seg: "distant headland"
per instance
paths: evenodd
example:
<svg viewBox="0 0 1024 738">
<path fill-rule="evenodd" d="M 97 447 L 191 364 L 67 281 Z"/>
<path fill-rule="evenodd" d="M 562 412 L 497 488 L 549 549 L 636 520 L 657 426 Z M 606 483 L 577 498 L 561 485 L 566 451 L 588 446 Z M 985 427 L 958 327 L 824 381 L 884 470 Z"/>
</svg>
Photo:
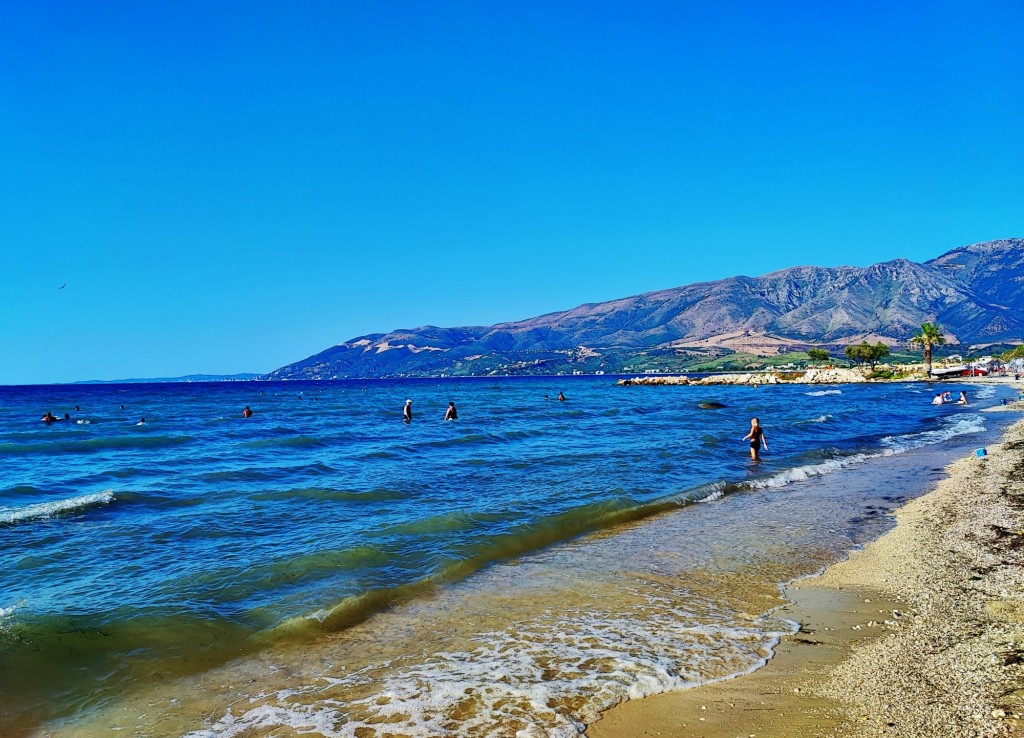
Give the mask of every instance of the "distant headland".
<svg viewBox="0 0 1024 738">
<path fill-rule="evenodd" d="M 72 384 L 118 384 L 196 382 L 225 382 L 248 381 L 259 379 L 262 375 L 255 373 L 239 373 L 228 375 L 196 374 L 177 377 L 151 378 L 134 378 L 110 380 L 84 380 L 75 382 Z"/>
</svg>

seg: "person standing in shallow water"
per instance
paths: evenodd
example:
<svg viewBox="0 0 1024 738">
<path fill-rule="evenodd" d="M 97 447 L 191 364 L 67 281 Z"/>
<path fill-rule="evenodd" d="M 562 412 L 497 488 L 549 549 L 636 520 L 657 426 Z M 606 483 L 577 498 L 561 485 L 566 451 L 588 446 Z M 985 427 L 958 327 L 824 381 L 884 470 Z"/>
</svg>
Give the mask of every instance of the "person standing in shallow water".
<svg viewBox="0 0 1024 738">
<path fill-rule="evenodd" d="M 247 405 L 244 409 L 242 414 L 243 418 L 248 418 L 252 417 L 253 413 L 249 406 Z"/>
<path fill-rule="evenodd" d="M 453 402 L 450 401 L 444 417 L 445 421 L 458 419 L 457 411 Z"/>
<path fill-rule="evenodd" d="M 752 460 L 758 460 L 761 446 L 767 451 L 767 445 L 763 428 L 759 424 L 759 419 L 755 416 L 751 421 L 751 428 L 748 433 L 742 440 L 750 440 L 750 454 Z"/>
<path fill-rule="evenodd" d="M 412 402 L 411 399 L 407 399 L 403 411 L 403 422 L 410 423 L 412 419 L 412 413 L 411 406 Z"/>
</svg>

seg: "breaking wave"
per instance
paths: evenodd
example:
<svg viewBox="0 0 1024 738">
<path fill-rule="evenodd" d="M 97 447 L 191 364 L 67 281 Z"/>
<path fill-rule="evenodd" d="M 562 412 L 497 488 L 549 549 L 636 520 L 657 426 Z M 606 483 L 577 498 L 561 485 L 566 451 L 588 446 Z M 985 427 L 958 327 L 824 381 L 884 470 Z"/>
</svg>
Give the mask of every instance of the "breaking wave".
<svg viewBox="0 0 1024 738">
<path fill-rule="evenodd" d="M 115 500 L 113 492 L 108 490 L 103 492 L 78 496 L 50 502 L 40 503 L 15 508 L 5 507 L 0 509 L 0 524 L 11 524 L 38 519 L 48 518 L 94 506 L 105 505 Z"/>
</svg>

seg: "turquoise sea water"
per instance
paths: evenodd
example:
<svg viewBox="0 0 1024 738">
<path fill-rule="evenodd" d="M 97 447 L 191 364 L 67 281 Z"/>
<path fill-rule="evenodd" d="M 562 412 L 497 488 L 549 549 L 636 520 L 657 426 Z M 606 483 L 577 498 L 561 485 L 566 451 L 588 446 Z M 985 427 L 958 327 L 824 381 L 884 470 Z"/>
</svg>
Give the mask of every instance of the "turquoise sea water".
<svg viewBox="0 0 1024 738">
<path fill-rule="evenodd" d="M 558 378 L 67 386 L 0 388 L 0 640 L 6 664 L 0 679 L 0 721 L 27 733 L 40 724 L 71 726 L 100 714 L 138 684 L 201 676 L 232 662 L 354 633 L 439 596 L 471 588 L 475 597 L 492 597 L 503 562 L 567 555 L 582 534 L 598 533 L 619 545 L 676 510 L 681 521 L 733 517 L 738 531 L 761 497 L 849 470 L 979 437 L 993 424 L 978 408 L 999 400 L 995 387 L 967 386 L 973 405 L 932 407 L 932 386 L 912 384 L 744 387 L 616 387 L 610 378 Z M 624 697 L 656 690 L 638 680 L 598 699 L 574 682 L 559 697 L 576 716 L 505 714 L 484 699 L 469 719 L 442 724 L 408 706 L 444 702 L 438 694 L 402 703 L 405 734 L 515 735 L 535 724 L 547 736 Z M 845 514 L 853 494 L 830 499 L 808 563 L 813 567 L 880 526 L 878 516 Z M 777 623 L 754 636 L 723 609 L 720 619 L 737 633 L 714 636 L 735 651 L 734 671 L 751 667 L 779 633 Z M 316 717 L 321 735 L 360 735 L 354 711 Z M 770 449 L 754 464 L 742 439 L 752 415 L 760 416 Z M 204 729 L 197 715 L 184 715 L 172 728 L 134 727 L 139 734 L 159 735 Z M 331 704 L 369 699 L 356 682 L 330 697 Z M 706 552 L 724 544 L 705 530 L 685 550 Z M 400 677 L 359 654 L 375 683 Z M 748 546 L 753 561 L 766 543 L 731 536 L 730 548 Z M 613 580 L 592 557 L 584 557 L 592 581 Z M 253 725 L 221 723 L 211 735 L 237 734 Z M 501 632 L 500 608 L 487 610 L 488 632 Z M 400 411 L 406 399 L 413 399 L 413 421 L 403 424 Z M 665 665 L 665 689 L 686 670 Z M 535 573 L 534 582 L 548 581 L 568 565 Z M 458 421 L 441 421 L 449 400 L 458 406 Z M 71 419 L 46 425 L 38 419 L 47 411 Z M 388 664 L 409 656 L 408 647 L 388 656 Z M 573 673 L 586 673 L 586 658 L 574 660 Z M 711 623 L 719 605 L 708 604 L 704 619 Z M 700 409 L 707 400 L 726 404 L 722 409 Z M 748 654 L 735 644 L 757 641 Z M 279 720 L 295 728 L 295 714 Z M 534 593 L 539 602 L 554 590 Z"/>
</svg>

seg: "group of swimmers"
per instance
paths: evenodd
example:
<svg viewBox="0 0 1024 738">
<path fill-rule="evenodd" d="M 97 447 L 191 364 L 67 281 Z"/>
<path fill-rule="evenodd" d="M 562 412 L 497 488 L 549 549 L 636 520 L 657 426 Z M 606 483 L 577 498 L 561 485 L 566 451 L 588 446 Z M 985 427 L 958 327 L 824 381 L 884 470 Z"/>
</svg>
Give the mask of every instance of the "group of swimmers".
<svg viewBox="0 0 1024 738">
<path fill-rule="evenodd" d="M 764 429 L 759 423 L 759 419 L 755 416 L 751 421 L 750 431 L 741 439 L 750 442 L 750 455 L 752 460 L 758 461 L 761 448 L 768 450 Z M 443 417 L 443 421 L 458 420 L 458 413 L 454 402 L 450 401 Z M 413 415 L 412 410 L 412 400 L 407 398 L 402 413 L 404 423 L 411 423 Z M 47 424 L 63 420 L 70 420 L 70 415 L 66 413 L 63 418 L 55 416 L 48 410 L 41 420 Z M 952 400 L 950 392 L 936 394 L 933 404 L 939 405 Z M 242 411 L 242 418 L 252 418 L 253 412 L 247 404 Z M 966 393 L 962 391 L 957 404 L 967 405 Z M 564 394 L 559 392 L 557 400 L 566 401 Z M 136 425 L 143 425 L 147 423 L 143 417 Z M 547 394 L 544 399 L 548 399 Z"/>
<path fill-rule="evenodd" d="M 64 421 L 70 421 L 71 417 L 69 413 L 65 413 L 63 417 L 55 416 L 49 410 L 39 419 L 43 422 L 49 425 L 55 422 Z M 134 425 L 146 425 L 147 423 L 146 419 L 143 417 Z M 88 420 L 78 420 L 77 424 L 89 424 L 92 422 Z M 74 410 L 78 411 L 81 409 L 77 405 Z M 119 407 L 123 410 L 124 406 L 123 405 Z"/>
<path fill-rule="evenodd" d="M 459 417 L 454 402 L 449 402 L 443 419 L 446 421 L 455 420 Z M 403 422 L 410 423 L 412 419 L 412 399 L 407 399 L 402 412 Z M 242 413 L 242 418 L 250 418 L 254 415 L 251 409 L 247 404 Z"/>
<path fill-rule="evenodd" d="M 750 431 L 741 439 L 750 442 L 750 455 L 752 460 L 758 461 L 761 448 L 768 450 L 764 429 L 759 423 L 759 419 L 755 416 L 751 421 Z M 444 415 L 443 421 L 458 420 L 458 413 L 454 402 L 450 401 Z M 402 413 L 404 423 L 411 423 L 413 415 L 412 410 L 412 400 L 407 398 Z M 41 419 L 45 423 L 50 423 L 62 420 L 70 420 L 70 415 L 66 413 L 63 418 L 54 416 L 48 411 Z M 247 404 L 242 411 L 242 418 L 252 418 L 253 412 Z M 942 393 L 938 393 L 932 404 L 942 404 L 946 402 Z M 957 404 L 967 404 L 966 393 L 962 392 Z M 559 392 L 557 401 L 566 401 L 564 394 Z M 143 425 L 147 423 L 143 417 L 137 425 Z M 951 398 L 950 392 L 944 393 Z M 548 399 L 547 394 L 544 399 Z M 76 406 L 76 410 L 80 409 Z"/>
<path fill-rule="evenodd" d="M 458 420 L 458 413 L 454 402 L 450 401 L 444 415 L 443 421 Z M 402 412 L 403 422 L 409 424 L 412 420 L 412 399 L 407 399 Z M 566 398 L 563 392 L 558 392 L 558 401 L 566 402 Z M 547 394 L 544 399 L 548 399 Z"/>
<path fill-rule="evenodd" d="M 41 419 L 41 421 L 48 424 L 64 420 L 70 420 L 71 416 L 67 412 L 62 418 L 54 415 L 48 410 Z M 454 402 L 449 402 L 443 420 L 446 421 L 458 419 L 458 414 Z M 403 409 L 403 422 L 408 423 L 412 421 L 412 400 L 408 398 Z M 242 418 L 252 418 L 253 412 L 247 404 L 242 411 Z M 558 398 L 559 401 L 565 401 L 566 399 L 563 393 L 559 391 Z M 144 417 L 135 425 L 143 425 L 147 423 Z M 79 410 L 79 406 L 75 406 L 76 411 Z M 121 408 L 123 411 L 124 407 L 122 404 Z"/>
<path fill-rule="evenodd" d="M 965 391 L 961 391 L 958 399 L 954 402 L 951 392 L 948 391 L 936 393 L 931 403 L 933 405 L 953 404 L 962 405 L 967 405 L 968 403 L 967 396 Z"/>
<path fill-rule="evenodd" d="M 69 421 L 71 418 L 70 414 L 65 413 L 63 417 L 54 416 L 51 411 L 47 411 L 41 419 L 42 422 L 49 424 L 54 422 L 63 421 Z"/>
<path fill-rule="evenodd" d="M 443 421 L 458 420 L 458 413 L 454 402 L 450 401 L 444 415 Z M 412 412 L 412 399 L 407 399 L 402 412 L 403 423 L 411 423 L 413 415 Z"/>
</svg>

